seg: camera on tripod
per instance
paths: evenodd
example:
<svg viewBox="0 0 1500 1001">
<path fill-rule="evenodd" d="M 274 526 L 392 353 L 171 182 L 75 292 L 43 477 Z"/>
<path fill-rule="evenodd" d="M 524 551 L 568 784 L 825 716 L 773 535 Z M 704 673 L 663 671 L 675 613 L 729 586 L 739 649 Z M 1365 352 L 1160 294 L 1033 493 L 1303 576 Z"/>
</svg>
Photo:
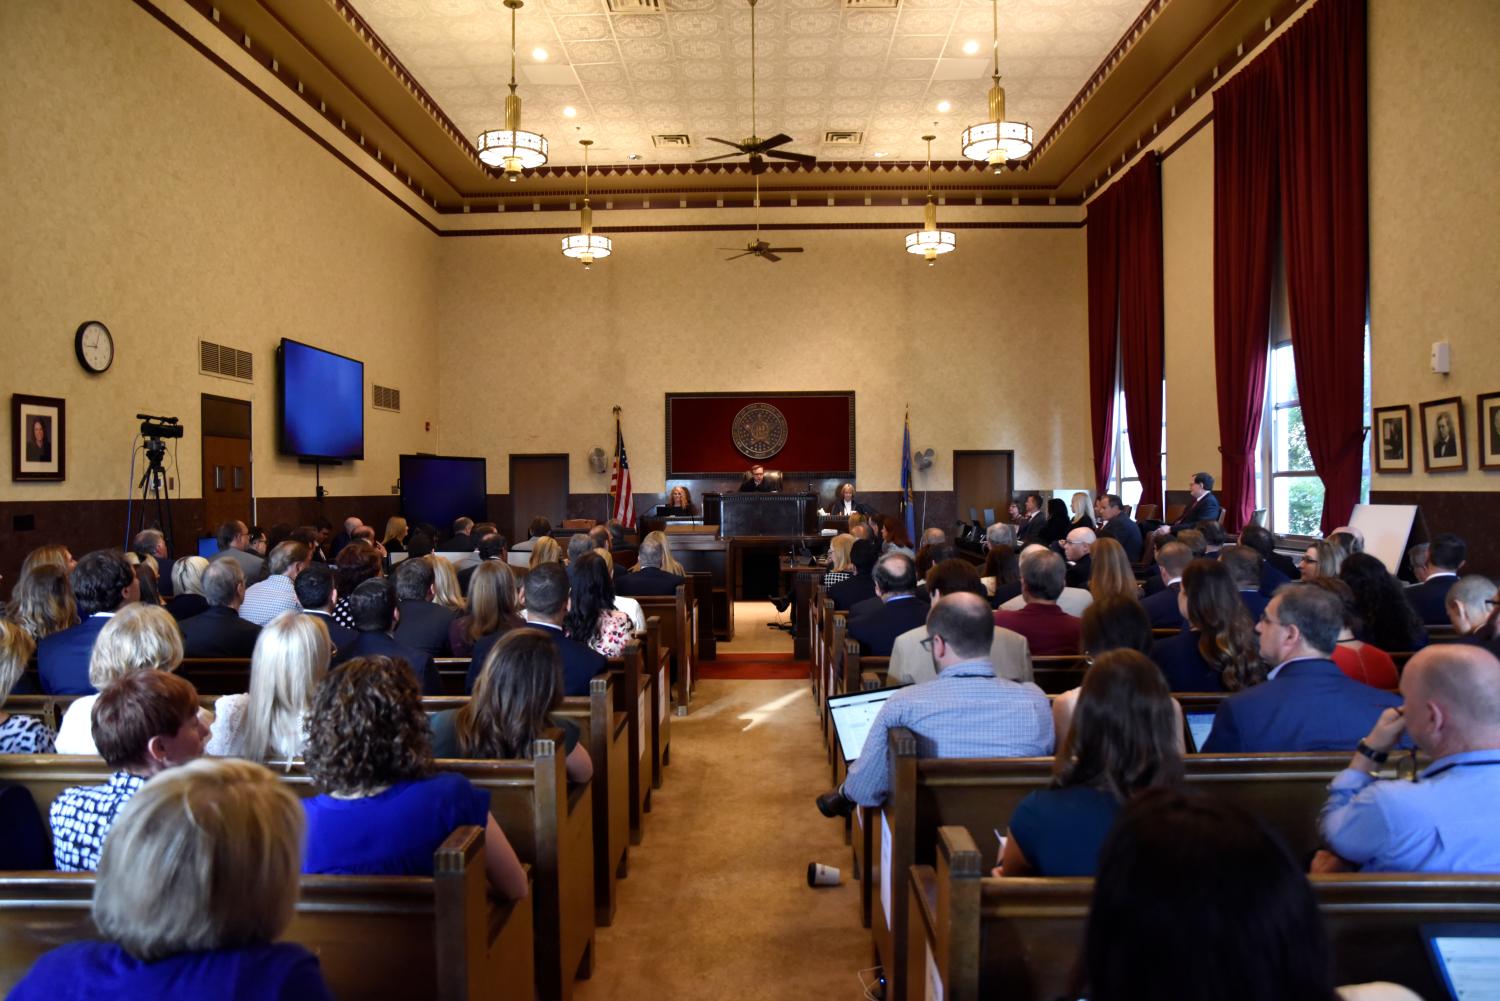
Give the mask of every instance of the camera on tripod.
<svg viewBox="0 0 1500 1001">
<path fill-rule="evenodd" d="M 144 438 L 153 439 L 182 438 L 185 430 L 176 417 L 163 417 L 144 414 L 137 414 L 136 419 L 141 420 L 140 433 Z"/>
</svg>

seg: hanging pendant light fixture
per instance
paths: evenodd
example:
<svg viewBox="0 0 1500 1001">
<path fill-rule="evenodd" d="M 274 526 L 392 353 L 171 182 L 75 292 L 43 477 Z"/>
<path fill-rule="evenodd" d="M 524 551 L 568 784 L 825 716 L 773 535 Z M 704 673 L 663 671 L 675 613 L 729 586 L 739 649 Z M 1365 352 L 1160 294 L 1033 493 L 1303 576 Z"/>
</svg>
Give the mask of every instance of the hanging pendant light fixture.
<svg viewBox="0 0 1500 1001">
<path fill-rule="evenodd" d="M 906 251 L 911 254 L 922 254 L 930 267 L 934 265 L 937 256 L 956 250 L 956 233 L 938 229 L 936 217 L 936 204 L 932 186 L 931 143 L 936 137 L 930 134 L 922 137 L 927 145 L 927 174 L 928 186 L 923 229 L 907 234 L 906 238 Z"/>
<path fill-rule="evenodd" d="M 966 157 L 989 164 L 995 174 L 1001 173 L 1007 161 L 1023 160 L 1033 150 L 1033 130 L 1028 123 L 1005 120 L 1005 93 L 1000 84 L 998 48 L 998 0 L 992 0 L 994 29 L 993 42 L 994 66 L 991 86 L 988 97 L 990 120 L 965 128 L 961 139 L 963 152 Z"/>
<path fill-rule="evenodd" d="M 524 0 L 503 0 L 503 5 L 511 10 L 511 73 L 508 96 L 505 101 L 505 128 L 484 132 L 479 136 L 476 145 L 480 159 L 489 166 L 502 168 L 508 181 L 516 183 L 522 171 L 542 166 L 548 161 L 548 141 L 543 135 L 521 129 L 521 100 L 516 92 L 515 61 L 515 25 L 516 11 L 524 5 Z"/>
<path fill-rule="evenodd" d="M 592 228 L 592 213 L 588 191 L 588 152 L 593 140 L 584 139 L 579 141 L 584 150 L 584 196 L 580 214 L 580 233 L 562 237 L 561 249 L 564 256 L 582 261 L 586 271 L 595 260 L 606 258 L 612 253 L 612 241 L 606 236 L 594 234 Z"/>
</svg>

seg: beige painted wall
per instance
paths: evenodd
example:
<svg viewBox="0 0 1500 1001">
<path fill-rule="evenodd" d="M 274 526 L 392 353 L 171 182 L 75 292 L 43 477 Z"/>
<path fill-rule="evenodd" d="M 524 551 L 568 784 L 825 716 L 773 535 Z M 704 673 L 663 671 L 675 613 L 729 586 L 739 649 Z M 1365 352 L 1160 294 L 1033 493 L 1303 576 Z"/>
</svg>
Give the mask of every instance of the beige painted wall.
<svg viewBox="0 0 1500 1001">
<path fill-rule="evenodd" d="M 466 237 L 440 241 L 443 449 L 490 456 L 490 490 L 506 491 L 508 452 L 568 451 L 572 491 L 603 492 L 608 481 L 587 468 L 586 453 L 595 446 L 612 449 L 612 404 L 624 405 L 624 428 L 637 490 L 661 490 L 664 480 L 664 392 L 695 391 L 856 390 L 858 480 L 865 490 L 899 488 L 902 408 L 910 402 L 913 446 L 938 450 L 926 487 L 950 489 L 953 449 L 1014 448 L 1017 485 L 1066 486 L 1088 482 L 1085 254 L 1082 228 L 959 231 L 960 249 L 931 268 L 903 253 L 901 231 L 844 230 L 777 233 L 775 238 L 807 249 L 774 265 L 750 258 L 726 263 L 717 248 L 745 242 L 746 233 L 629 233 L 616 238 L 616 254 L 587 272 L 560 257 L 556 237 Z M 475 392 L 472 369 L 482 361 L 493 374 L 491 389 Z"/>
<path fill-rule="evenodd" d="M 262 496 L 311 496 L 314 471 L 275 454 L 274 345 L 285 335 L 363 359 L 368 380 L 402 389 L 403 413 L 366 412 L 368 460 L 323 472 L 334 496 L 386 492 L 395 483 L 397 452 L 436 447 L 436 433 L 423 433 L 422 422 L 436 419 L 436 237 L 140 8 L 122 0 L 8 0 L 0 5 L 0 64 L 6 66 L 5 96 L 0 102 L 0 284 L 1 398 L 16 392 L 66 398 L 68 407 L 68 480 L 61 484 L 12 483 L 0 476 L 0 500 L 55 500 L 124 497 L 136 411 L 180 416 L 190 428 L 179 449 L 181 497 L 200 495 L 199 398 L 205 393 L 253 400 L 257 493 Z M 251 350 L 257 363 L 254 386 L 198 374 L 198 338 Z M 73 330 L 86 319 L 103 319 L 116 339 L 117 361 L 103 376 L 87 376 L 74 359 Z"/>
</svg>

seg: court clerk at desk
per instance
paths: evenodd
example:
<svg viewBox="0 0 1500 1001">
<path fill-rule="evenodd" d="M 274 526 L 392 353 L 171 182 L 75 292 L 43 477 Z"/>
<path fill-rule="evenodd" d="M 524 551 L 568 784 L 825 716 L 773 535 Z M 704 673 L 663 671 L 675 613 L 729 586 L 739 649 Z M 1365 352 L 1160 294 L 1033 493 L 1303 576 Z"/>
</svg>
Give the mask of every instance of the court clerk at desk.
<svg viewBox="0 0 1500 1001">
<path fill-rule="evenodd" d="M 756 464 L 750 468 L 750 479 L 744 481 L 739 489 L 739 492 L 776 492 L 775 488 L 771 482 L 766 479 L 764 465 Z"/>
<path fill-rule="evenodd" d="M 833 516 L 845 516 L 856 513 L 865 516 L 869 516 L 875 513 L 873 508 L 866 504 L 855 499 L 855 486 L 848 481 L 839 485 L 835 493 L 835 499 L 828 513 Z"/>
</svg>

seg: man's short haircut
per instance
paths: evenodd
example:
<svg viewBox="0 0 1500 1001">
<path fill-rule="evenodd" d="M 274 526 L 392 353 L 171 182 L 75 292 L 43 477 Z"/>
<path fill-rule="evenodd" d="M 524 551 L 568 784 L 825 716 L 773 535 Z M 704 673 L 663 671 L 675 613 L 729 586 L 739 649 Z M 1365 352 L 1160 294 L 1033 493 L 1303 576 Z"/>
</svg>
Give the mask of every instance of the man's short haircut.
<svg viewBox="0 0 1500 1001">
<path fill-rule="evenodd" d="M 523 582 L 526 609 L 542 617 L 551 618 L 560 615 L 569 597 L 570 587 L 566 571 L 562 565 L 557 563 L 544 563 L 530 570 Z"/>
<path fill-rule="evenodd" d="M 1195 555 L 1191 548 L 1183 541 L 1172 541 L 1163 544 L 1156 550 L 1156 557 L 1159 567 L 1166 571 L 1169 577 L 1176 578 L 1180 577 Z"/>
<path fill-rule="evenodd" d="M 297 893 L 306 814 L 296 796 L 265 767 L 248 762 L 226 759 L 201 759 L 170 770 L 136 793 L 111 828 L 102 853 L 92 907 L 93 920 L 105 938 L 117 943 L 137 961 L 150 962 L 175 955 L 225 949 L 277 940 L 292 919 Z M 161 906 L 162 899 L 171 899 L 172 907 Z"/>
<path fill-rule="evenodd" d="M 465 534 L 472 530 L 475 524 L 473 519 L 461 516 L 452 522 L 452 535 L 456 536 L 461 534 Z"/>
<path fill-rule="evenodd" d="M 296 541 L 283 541 L 273 548 L 268 557 L 268 575 L 272 576 L 285 574 L 293 567 L 307 561 L 310 556 L 310 549 L 303 543 Z"/>
<path fill-rule="evenodd" d="M 495 559 L 503 555 L 507 547 L 507 541 L 504 536 L 496 532 L 492 532 L 481 537 L 478 543 L 477 550 L 480 560 Z"/>
<path fill-rule="evenodd" d="M 576 533 L 568 538 L 567 553 L 567 559 L 570 564 L 576 563 L 582 556 L 591 552 L 595 547 L 591 533 Z"/>
<path fill-rule="evenodd" d="M 362 520 L 358 517 L 352 515 L 345 518 L 343 522 L 343 531 L 347 534 L 351 535 L 355 530 L 363 524 Z"/>
<path fill-rule="evenodd" d="M 300 573 L 294 582 L 294 587 L 299 603 L 305 610 L 326 610 L 334 591 L 333 575 L 326 565 L 313 563 Z"/>
<path fill-rule="evenodd" d="M 660 569 L 664 553 L 661 542 L 648 535 L 641 543 L 638 550 L 637 561 L 640 566 Z"/>
<path fill-rule="evenodd" d="M 1122 499 L 1119 495 L 1110 493 L 1104 495 L 1108 506 L 1118 509 L 1123 509 L 1124 505 Z"/>
<path fill-rule="evenodd" d="M 198 694 L 190 683 L 174 674 L 153 670 L 130 672 L 108 685 L 100 694 L 92 707 L 91 732 L 97 750 L 108 766 L 114 769 L 145 764 L 149 742 L 154 737 L 175 735 L 199 710 Z"/>
<path fill-rule="evenodd" d="M 606 522 L 605 527 L 608 531 L 610 536 L 610 548 L 615 549 L 623 547 L 625 542 L 625 530 L 623 524 L 614 518 Z"/>
<path fill-rule="evenodd" d="M 966 659 L 988 656 L 992 646 L 994 634 L 994 619 L 988 601 L 974 594 L 945 594 L 932 605 L 927 620 L 928 637 L 940 635 L 959 657 Z"/>
<path fill-rule="evenodd" d="M 386 632 L 392 627 L 396 601 L 394 593 L 385 580 L 377 578 L 362 582 L 348 598 L 348 610 L 357 630 L 361 632 Z M 403 561 L 402 566 L 419 561 Z"/>
<path fill-rule="evenodd" d="M 1264 558 L 1253 549 L 1244 545 L 1226 548 L 1221 552 L 1219 561 L 1226 567 L 1238 590 L 1244 591 L 1258 589 Z"/>
<path fill-rule="evenodd" d="M 1038 510 L 1044 509 L 1045 505 L 1044 499 L 1040 493 L 1035 491 L 1025 494 L 1025 501 L 1034 501 Z"/>
<path fill-rule="evenodd" d="M 597 524 L 589 530 L 588 536 L 594 548 L 610 549 L 610 544 L 611 536 L 607 526 Z"/>
<path fill-rule="evenodd" d="M 497 532 L 498 528 L 496 523 L 486 521 L 473 524 L 471 532 L 477 535 L 484 535 Z"/>
<path fill-rule="evenodd" d="M 874 568 L 874 582 L 884 594 L 912 593 L 917 586 L 915 564 L 911 557 L 899 552 L 893 552 L 880 557 Z"/>
<path fill-rule="evenodd" d="M 528 536 L 531 538 L 537 538 L 551 535 L 553 530 L 550 521 L 544 517 L 538 516 L 533 519 L 528 528 Z"/>
<path fill-rule="evenodd" d="M 1020 566 L 1022 583 L 1030 597 L 1056 602 L 1065 587 L 1066 563 L 1061 556 L 1048 550 L 1041 549 L 1022 555 Z"/>
<path fill-rule="evenodd" d="M 952 558 L 935 563 L 927 573 L 925 579 L 929 594 L 940 594 L 944 596 L 960 593 L 971 593 L 987 597 L 987 593 L 981 581 L 976 567 L 966 559 Z"/>
<path fill-rule="evenodd" d="M 1297 627 L 1307 645 L 1318 652 L 1328 655 L 1333 652 L 1344 623 L 1344 608 L 1339 596 L 1328 590 L 1292 583 L 1279 588 L 1274 596 L 1281 599 L 1278 615 L 1281 625 Z"/>
<path fill-rule="evenodd" d="M 244 572 L 237 561 L 230 559 L 213 560 L 203 574 L 202 581 L 202 592 L 209 605 L 215 607 L 228 607 L 236 600 L 240 587 L 244 584 L 245 578 Z"/>
<path fill-rule="evenodd" d="M 142 556 L 149 555 L 154 556 L 159 545 L 164 543 L 164 535 L 160 530 L 148 528 L 142 530 L 135 535 L 131 542 L 130 550 Z"/>
<path fill-rule="evenodd" d="M 940 545 L 947 542 L 947 536 L 943 529 L 936 527 L 930 527 L 924 530 L 922 537 L 922 545 Z"/>
<path fill-rule="evenodd" d="M 1430 543 L 1424 542 L 1409 547 L 1406 552 L 1406 556 L 1409 566 L 1414 572 L 1426 567 L 1428 562 Z"/>
<path fill-rule="evenodd" d="M 1467 551 L 1465 540 L 1452 533 L 1441 533 L 1432 539 L 1429 544 L 1427 564 L 1430 568 L 1437 570 L 1455 571 L 1466 561 Z"/>
<path fill-rule="evenodd" d="M 82 557 L 68 576 L 81 619 L 85 619 L 97 612 L 114 612 L 123 601 L 123 592 L 135 578 L 134 571 L 122 552 L 115 550 L 95 550 Z"/>
<path fill-rule="evenodd" d="M 428 601 L 435 581 L 435 572 L 426 559 L 409 559 L 398 564 L 392 575 L 391 582 L 397 601 Z"/>
<path fill-rule="evenodd" d="M 1185 529 L 1177 533 L 1176 540 L 1190 549 L 1194 556 L 1202 556 L 1207 552 L 1208 544 L 1203 534 L 1195 529 Z"/>
<path fill-rule="evenodd" d="M 1198 472 L 1193 475 L 1193 482 L 1199 484 L 1207 491 L 1213 491 L 1214 477 L 1210 474 L 1206 472 Z"/>
<path fill-rule="evenodd" d="M 1486 577 L 1472 574 L 1460 578 L 1451 585 L 1445 599 L 1446 604 L 1465 608 L 1471 621 L 1482 622 L 1489 616 L 1490 609 L 1487 603 L 1496 597 L 1497 591 L 1496 582 Z"/>
<path fill-rule="evenodd" d="M 1500 663 L 1493 652 L 1479 646 L 1455 643 L 1431 644 L 1413 656 L 1405 668 L 1410 671 L 1414 662 L 1422 666 L 1421 682 L 1429 698 L 1436 697 L 1450 713 L 1471 726 L 1471 733 L 1500 728 Z"/>
<path fill-rule="evenodd" d="M 924 579 L 928 571 L 938 563 L 958 556 L 958 550 L 955 545 L 945 542 L 923 545 L 916 554 L 916 571 L 918 576 Z"/>
<path fill-rule="evenodd" d="M 245 530 L 243 524 L 237 521 L 226 521 L 219 526 L 216 537 L 220 551 L 229 550 L 235 539 Z"/>
<path fill-rule="evenodd" d="M 1251 524 L 1244 527 L 1241 532 L 1240 539 L 1241 545 L 1250 547 L 1258 552 L 1264 557 L 1270 558 L 1274 551 L 1274 537 L 1270 530 L 1260 525 Z"/>
<path fill-rule="evenodd" d="M 870 538 L 857 539 L 852 545 L 850 551 L 850 560 L 860 575 L 867 575 L 871 574 L 880 558 L 880 543 Z"/>
<path fill-rule="evenodd" d="M 1008 523 L 998 522 L 986 528 L 986 539 L 991 548 L 1015 547 L 1016 535 L 1015 527 Z"/>
<path fill-rule="evenodd" d="M 1226 536 L 1220 524 L 1214 520 L 1202 520 L 1195 523 L 1193 530 L 1201 534 L 1210 547 L 1222 546 L 1226 540 Z"/>
</svg>

